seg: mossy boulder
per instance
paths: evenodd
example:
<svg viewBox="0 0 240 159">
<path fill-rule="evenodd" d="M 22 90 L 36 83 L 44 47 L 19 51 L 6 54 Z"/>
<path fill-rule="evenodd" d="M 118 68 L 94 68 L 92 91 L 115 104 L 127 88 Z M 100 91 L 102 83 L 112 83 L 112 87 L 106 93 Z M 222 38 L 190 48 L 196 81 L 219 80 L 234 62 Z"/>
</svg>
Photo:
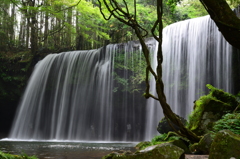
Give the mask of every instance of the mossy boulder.
<svg viewBox="0 0 240 159">
<path fill-rule="evenodd" d="M 157 128 L 157 131 L 161 134 L 168 133 L 169 131 L 173 131 L 175 130 L 173 129 L 178 130 L 179 130 L 179 127 L 173 123 L 171 121 L 168 121 L 165 117 L 163 118 L 159 121 Z M 177 115 L 177 116 L 185 126 L 186 122 L 187 123 L 186 119 L 184 119 L 184 118 Z M 169 124 L 169 122 L 171 123 L 171 124 L 174 128 L 174 129 L 172 128 Z"/>
<path fill-rule="evenodd" d="M 217 132 L 212 143 L 209 155 L 209 159 L 227 159 L 234 158 L 239 159 L 240 157 L 240 135 L 235 134 L 229 130 L 224 130 Z"/>
<path fill-rule="evenodd" d="M 192 153 L 203 154 L 209 154 L 212 142 L 213 142 L 214 133 L 208 133 L 204 135 L 199 142 L 200 143 L 196 143 L 190 146 L 190 150 Z"/>
<path fill-rule="evenodd" d="M 182 139 L 177 139 L 179 140 L 175 140 L 168 142 L 184 150 L 184 153 L 188 153 L 187 154 L 191 153 L 189 147 L 189 143 L 185 141 Z"/>
<path fill-rule="evenodd" d="M 120 154 L 118 153 L 112 153 L 108 155 L 103 157 L 102 159 L 184 159 L 184 150 L 170 143 L 165 143 L 163 144 L 151 146 L 148 147 L 143 150 L 131 154 L 127 153 Z"/>
<path fill-rule="evenodd" d="M 210 90 L 211 88 L 211 95 L 217 99 L 225 103 L 228 103 L 230 106 L 231 104 L 232 110 L 237 107 L 239 103 L 236 99 L 237 98 L 229 93 L 222 91 L 224 90 L 217 89 L 210 85 L 207 85 Z"/>
<path fill-rule="evenodd" d="M 207 95 L 200 97 L 195 103 L 193 112 L 190 114 L 188 128 L 192 131 L 198 135 L 203 135 L 213 130 L 213 126 L 215 122 L 219 120 L 224 115 L 235 110 L 238 105 L 236 98 L 232 95 L 214 87 L 210 85 L 207 85 L 208 88 L 211 89 L 210 93 Z"/>
<path fill-rule="evenodd" d="M 202 135 L 209 132 L 209 129 L 211 132 L 214 122 L 215 122 L 220 119 L 223 114 L 228 110 L 229 110 L 230 105 L 221 101 L 220 101 L 209 95 L 205 96 L 203 96 L 198 99 L 195 103 L 195 108 L 191 114 L 189 118 L 189 123 L 188 128 L 198 135 Z"/>
</svg>

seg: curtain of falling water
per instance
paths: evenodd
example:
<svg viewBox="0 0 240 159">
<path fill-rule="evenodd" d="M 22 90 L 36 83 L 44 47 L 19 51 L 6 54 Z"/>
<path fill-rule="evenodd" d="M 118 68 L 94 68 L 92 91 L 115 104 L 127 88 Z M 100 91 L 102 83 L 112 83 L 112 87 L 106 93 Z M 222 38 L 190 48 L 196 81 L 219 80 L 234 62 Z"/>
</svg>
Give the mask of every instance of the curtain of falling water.
<svg viewBox="0 0 240 159">
<path fill-rule="evenodd" d="M 216 87 L 224 90 L 228 92 L 232 92 L 231 71 L 232 65 L 232 47 L 226 42 L 213 21 L 207 16 L 198 18 L 179 22 L 164 28 L 163 33 L 163 45 L 162 43 L 163 51 L 163 79 L 165 86 L 165 93 L 169 104 L 174 112 L 182 117 L 187 118 L 189 114 L 193 109 L 194 101 L 198 99 L 201 95 L 207 94 L 206 84 L 211 84 Z M 147 114 L 146 127 L 145 140 L 148 140 L 158 134 L 156 130 L 157 124 L 163 116 L 159 103 L 151 99 L 147 104 Z M 154 80 L 151 83 L 153 89 L 155 88 Z M 153 62 L 154 67 L 156 67 L 156 59 Z"/>
<path fill-rule="evenodd" d="M 141 45 L 137 42 L 129 42 L 125 44 L 110 45 L 96 50 L 67 52 L 49 55 L 37 64 L 20 103 L 11 131 L 10 138 L 14 139 L 61 140 L 80 140 L 131 141 L 148 140 L 152 137 L 157 134 L 156 129 L 158 122 L 163 116 L 158 102 L 150 99 L 146 101 L 142 96 L 144 92 L 144 80 L 140 84 L 136 81 L 140 79 L 141 71 L 144 70 L 143 57 L 141 53 Z M 232 48 L 223 38 L 215 25 L 208 16 L 172 24 L 164 29 L 163 48 L 163 78 L 167 100 L 174 112 L 186 118 L 192 109 L 194 101 L 202 95 L 208 93 L 205 84 L 211 84 L 228 92 L 232 92 L 231 72 Z M 148 40 L 147 42 L 151 52 L 155 52 L 154 57 L 156 57 L 156 41 Z M 154 92 L 154 80 L 151 83 L 151 92 Z M 156 67 L 156 58 L 153 58 L 153 67 Z"/>
<path fill-rule="evenodd" d="M 145 99 L 141 97 L 143 91 L 137 92 L 133 91 L 136 84 L 131 80 L 142 68 L 135 67 L 136 64 L 144 62 L 141 53 L 141 48 L 138 42 L 127 42 L 129 43 L 110 45 L 96 50 L 82 51 L 75 51 L 49 55 L 37 64 L 29 82 L 19 106 L 11 132 L 10 138 L 27 140 L 31 139 L 38 140 L 96 140 L 113 141 L 117 140 L 126 141 L 132 141 L 141 140 L 143 137 L 145 113 Z M 154 49 L 155 41 L 149 40 L 149 45 L 150 49 Z"/>
</svg>

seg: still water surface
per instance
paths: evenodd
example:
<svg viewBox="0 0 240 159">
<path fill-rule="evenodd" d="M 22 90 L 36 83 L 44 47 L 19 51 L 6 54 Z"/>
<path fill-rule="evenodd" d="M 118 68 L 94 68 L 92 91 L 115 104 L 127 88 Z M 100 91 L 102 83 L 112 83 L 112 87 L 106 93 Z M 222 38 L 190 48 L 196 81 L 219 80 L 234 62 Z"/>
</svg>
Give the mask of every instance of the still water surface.
<svg viewBox="0 0 240 159">
<path fill-rule="evenodd" d="M 34 155 L 38 157 L 40 159 L 100 159 L 105 155 L 114 151 L 116 152 L 124 150 L 129 151 L 127 150 L 134 151 L 134 147 L 137 143 L 107 143 L 101 142 L 97 143 L 79 142 L 45 142 L 33 141 L 29 142 L 23 141 L 0 141 L 0 151 L 1 151 L 13 154 L 18 154 L 25 153 L 29 155 L 30 156 Z"/>
</svg>

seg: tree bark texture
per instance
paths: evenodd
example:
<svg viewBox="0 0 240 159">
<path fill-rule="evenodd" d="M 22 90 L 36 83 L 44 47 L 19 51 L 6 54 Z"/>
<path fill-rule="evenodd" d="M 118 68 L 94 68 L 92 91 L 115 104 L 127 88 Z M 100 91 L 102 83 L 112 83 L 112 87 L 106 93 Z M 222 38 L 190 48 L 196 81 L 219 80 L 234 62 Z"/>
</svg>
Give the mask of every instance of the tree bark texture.
<svg viewBox="0 0 240 159">
<path fill-rule="evenodd" d="M 202 3 L 209 14 L 211 18 L 216 24 L 219 29 L 219 30 L 227 41 L 233 46 L 239 49 L 240 49 L 240 20 L 235 14 L 226 2 L 226 0 L 200 0 L 201 4 Z"/>
</svg>

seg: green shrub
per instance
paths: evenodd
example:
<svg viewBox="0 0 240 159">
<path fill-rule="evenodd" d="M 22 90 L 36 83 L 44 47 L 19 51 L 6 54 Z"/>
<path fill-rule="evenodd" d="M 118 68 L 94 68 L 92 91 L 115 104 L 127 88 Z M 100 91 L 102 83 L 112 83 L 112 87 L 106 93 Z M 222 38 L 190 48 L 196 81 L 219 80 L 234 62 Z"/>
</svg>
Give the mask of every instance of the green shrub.
<svg viewBox="0 0 240 159">
<path fill-rule="evenodd" d="M 218 120 L 214 125 L 213 129 L 216 133 L 217 132 L 221 130 L 227 129 L 231 131 L 236 134 L 239 134 L 240 136 L 240 113 L 236 113 L 232 114 L 229 113 L 225 115 L 221 118 L 223 119 Z"/>
<path fill-rule="evenodd" d="M 145 149 L 147 147 L 160 144 L 174 141 L 177 141 L 178 144 L 179 142 L 178 143 L 179 139 L 181 139 L 186 140 L 182 138 L 181 138 L 174 132 L 169 132 L 168 134 L 166 133 L 159 135 L 158 135 L 151 139 L 153 140 L 149 141 L 145 141 L 138 143 L 135 147 L 136 149 L 141 150 Z M 176 143 L 177 142 L 173 143 L 176 144 Z"/>
<path fill-rule="evenodd" d="M 154 145 L 169 141 L 177 140 L 181 138 L 177 136 L 176 135 L 174 132 L 170 132 L 167 134 L 165 133 L 154 137 L 151 141 L 152 145 Z"/>
<path fill-rule="evenodd" d="M 154 146 L 155 143 L 164 142 L 166 137 L 167 137 L 167 135 L 165 132 L 164 134 L 158 135 L 154 137 L 151 141 L 151 142 Z"/>
<path fill-rule="evenodd" d="M 37 159 L 37 157 L 33 156 L 28 156 L 25 154 L 18 155 L 14 155 L 7 153 L 1 152 L 0 150 L 0 159 Z"/>
<path fill-rule="evenodd" d="M 152 145 L 150 141 L 144 141 L 139 143 L 134 147 L 137 149 L 142 150 L 146 148 L 147 147 Z"/>
</svg>

